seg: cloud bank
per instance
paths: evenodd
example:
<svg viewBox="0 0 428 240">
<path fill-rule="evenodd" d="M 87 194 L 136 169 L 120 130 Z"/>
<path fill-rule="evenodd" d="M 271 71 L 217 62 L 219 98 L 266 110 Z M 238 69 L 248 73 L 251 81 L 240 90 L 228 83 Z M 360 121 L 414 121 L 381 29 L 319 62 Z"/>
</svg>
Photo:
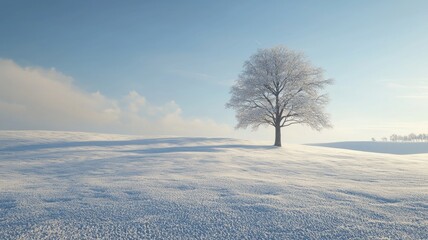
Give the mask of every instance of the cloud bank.
<svg viewBox="0 0 428 240">
<path fill-rule="evenodd" d="M 35 67 L 23 67 L 10 60 L 0 59 L 0 130 L 32 129 L 53 130 L 84 131 L 96 131 L 112 133 L 140 134 L 154 136 L 174 135 L 179 136 L 221 136 L 230 135 L 234 130 L 226 124 L 220 124 L 210 119 L 184 118 L 181 109 L 173 100 L 162 105 L 154 105 L 134 90 L 127 95 L 119 99 L 110 99 L 99 92 L 89 93 L 84 91 L 75 86 L 72 78 L 54 69 L 46 69 Z"/>
</svg>

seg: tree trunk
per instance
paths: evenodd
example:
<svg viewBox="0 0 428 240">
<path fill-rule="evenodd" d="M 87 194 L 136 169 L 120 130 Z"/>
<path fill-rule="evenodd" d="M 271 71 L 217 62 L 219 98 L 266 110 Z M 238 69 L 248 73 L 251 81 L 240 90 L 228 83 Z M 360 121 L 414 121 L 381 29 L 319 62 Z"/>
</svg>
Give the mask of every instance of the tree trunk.
<svg viewBox="0 0 428 240">
<path fill-rule="evenodd" d="M 281 146 L 281 127 L 279 126 L 275 126 L 275 141 L 274 146 L 282 147 Z"/>
</svg>

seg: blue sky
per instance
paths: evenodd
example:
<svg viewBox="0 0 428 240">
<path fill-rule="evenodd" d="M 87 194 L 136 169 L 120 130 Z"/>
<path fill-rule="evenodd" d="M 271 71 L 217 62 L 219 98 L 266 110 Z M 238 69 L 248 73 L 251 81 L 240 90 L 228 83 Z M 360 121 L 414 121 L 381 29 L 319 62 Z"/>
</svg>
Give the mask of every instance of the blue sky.
<svg viewBox="0 0 428 240">
<path fill-rule="evenodd" d="M 51 84 L 48 91 L 55 91 L 55 82 L 65 78 L 72 79 L 68 91 L 76 91 L 95 102 L 99 111 L 132 112 L 130 99 L 145 99 L 140 105 L 139 116 L 149 125 L 165 119 L 167 109 L 175 111 L 179 121 L 198 122 L 208 121 L 219 135 L 247 138 L 272 139 L 271 129 L 262 129 L 256 133 L 249 131 L 233 131 L 234 113 L 223 107 L 229 98 L 229 88 L 241 70 L 243 62 L 259 48 L 267 48 L 280 44 L 305 53 L 315 65 L 324 68 L 327 76 L 335 79 L 335 84 L 327 89 L 332 100 L 327 110 L 331 113 L 334 129 L 319 133 L 298 127 L 285 130 L 284 142 L 310 142 L 350 140 L 367 140 L 373 137 L 389 136 L 394 133 L 428 132 L 428 28 L 428 1 L 127 1 L 1 1 L 0 14 L 0 58 L 7 62 L 3 68 L 2 92 L 0 91 L 0 106 L 4 107 L 0 129 L 42 129 L 120 132 L 156 135 L 157 131 L 138 130 L 138 122 L 133 122 L 133 129 L 122 126 L 131 123 L 132 116 L 111 116 L 111 122 L 121 119 L 116 125 L 106 124 L 102 129 L 87 123 L 76 113 L 64 113 L 59 106 L 42 106 L 55 101 L 39 102 L 40 94 L 32 96 L 38 101 L 19 98 L 26 87 L 18 85 L 14 88 L 18 93 L 9 96 L 12 81 L 25 85 L 27 80 L 17 81 L 7 72 L 11 67 L 17 72 L 32 72 L 25 79 L 42 75 Z M 161 134 L 212 135 L 203 131 L 185 131 L 191 124 L 164 131 Z M 47 119 L 37 115 L 37 111 L 17 114 L 17 106 L 40 110 L 42 114 L 49 110 L 56 124 L 46 123 Z M 68 114 L 77 118 L 64 124 L 59 119 Z M 92 99 L 93 93 L 98 93 L 104 102 Z"/>
</svg>

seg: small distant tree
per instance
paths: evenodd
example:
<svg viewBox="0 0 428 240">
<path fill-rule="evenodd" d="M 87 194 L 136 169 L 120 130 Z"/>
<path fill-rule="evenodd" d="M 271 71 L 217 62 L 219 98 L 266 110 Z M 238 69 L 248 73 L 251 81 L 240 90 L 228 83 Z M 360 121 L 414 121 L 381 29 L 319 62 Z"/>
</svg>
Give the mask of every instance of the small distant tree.
<svg viewBox="0 0 428 240">
<path fill-rule="evenodd" d="M 411 135 L 410 133 L 408 137 L 409 141 L 413 141 L 412 142 L 417 140 L 417 135 L 413 133 L 411 133 Z"/>
<path fill-rule="evenodd" d="M 244 63 L 243 70 L 235 84 L 231 89 L 231 99 L 225 106 L 236 110 L 236 117 L 238 121 L 236 128 L 246 128 L 250 126 L 255 130 L 261 125 L 272 125 L 275 129 L 275 146 L 281 146 L 281 128 L 296 124 L 305 124 L 318 131 L 326 127 L 331 127 L 328 116 L 325 112 L 325 107 L 328 102 L 328 96 L 320 92 L 327 86 L 332 83 L 332 80 L 324 78 L 322 69 L 313 66 L 303 54 L 288 49 L 282 46 L 272 48 L 259 50 Z"/>
</svg>

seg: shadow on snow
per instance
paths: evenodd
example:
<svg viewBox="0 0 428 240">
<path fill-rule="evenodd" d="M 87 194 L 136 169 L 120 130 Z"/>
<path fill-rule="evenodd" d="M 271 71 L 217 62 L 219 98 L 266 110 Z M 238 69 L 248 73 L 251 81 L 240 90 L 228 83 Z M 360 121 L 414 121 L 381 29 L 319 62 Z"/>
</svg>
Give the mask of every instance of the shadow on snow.
<svg viewBox="0 0 428 240">
<path fill-rule="evenodd" d="M 227 145 L 219 145 L 199 146 L 195 146 L 175 147 L 153 148 L 149 149 L 133 150 L 125 150 L 121 152 L 128 152 L 144 154 L 161 153 L 165 153 L 188 152 L 217 152 L 221 150 L 222 149 L 254 149 L 252 150 L 260 149 L 264 150 L 273 149 L 277 147 L 271 146 L 249 145 L 225 144 Z"/>
<path fill-rule="evenodd" d="M 44 143 L 23 145 L 0 148 L 0 151 L 35 151 L 45 149 L 65 148 L 88 147 L 109 147 L 132 146 L 140 146 L 162 144 L 166 144 L 183 145 L 195 143 L 199 144 L 201 143 L 231 140 L 230 138 L 160 138 L 156 139 L 138 139 L 134 140 L 90 141 L 69 141 Z M 224 149 L 236 148 L 241 149 L 271 149 L 275 147 L 271 146 L 262 146 L 238 144 L 224 144 L 222 145 L 192 146 L 172 147 L 154 148 L 138 150 L 126 150 L 121 152 L 150 153 L 184 152 L 215 152 Z"/>
<path fill-rule="evenodd" d="M 319 144 L 309 144 L 307 145 L 316 146 L 344 149 L 359 151 L 367 152 L 382 153 L 403 155 L 410 154 L 421 154 L 428 153 L 428 142 L 380 142 L 358 141 L 350 141 L 348 142 L 321 143 Z"/>
</svg>

